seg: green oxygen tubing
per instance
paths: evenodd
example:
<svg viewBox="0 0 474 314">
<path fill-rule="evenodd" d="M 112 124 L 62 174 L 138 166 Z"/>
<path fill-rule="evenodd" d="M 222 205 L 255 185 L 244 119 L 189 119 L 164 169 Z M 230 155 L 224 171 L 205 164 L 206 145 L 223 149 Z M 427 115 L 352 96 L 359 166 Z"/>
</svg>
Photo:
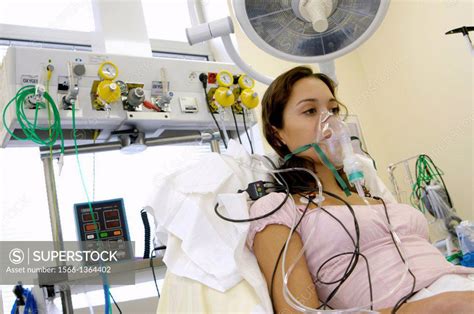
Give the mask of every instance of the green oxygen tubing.
<svg viewBox="0 0 474 314">
<path fill-rule="evenodd" d="M 31 141 L 42 146 L 47 146 L 52 147 L 59 138 L 61 142 L 60 149 L 60 165 L 62 162 L 62 157 L 64 154 L 64 138 L 61 126 L 61 121 L 59 112 L 53 99 L 50 94 L 39 87 L 38 88 L 32 85 L 21 87 L 13 98 L 8 102 L 3 111 L 2 117 L 3 125 L 7 132 L 15 139 L 21 141 Z M 15 102 L 15 110 L 18 122 L 25 136 L 22 137 L 14 133 L 7 125 L 6 121 L 6 117 L 9 107 Z M 42 127 L 38 126 L 38 113 L 40 108 L 47 108 L 48 112 L 53 114 L 53 121 L 46 127 Z M 35 112 L 33 120 L 29 119 L 25 111 L 25 101 L 30 101 L 33 99 L 35 102 Z M 48 135 L 45 139 L 38 134 L 38 131 L 45 131 Z"/>
</svg>

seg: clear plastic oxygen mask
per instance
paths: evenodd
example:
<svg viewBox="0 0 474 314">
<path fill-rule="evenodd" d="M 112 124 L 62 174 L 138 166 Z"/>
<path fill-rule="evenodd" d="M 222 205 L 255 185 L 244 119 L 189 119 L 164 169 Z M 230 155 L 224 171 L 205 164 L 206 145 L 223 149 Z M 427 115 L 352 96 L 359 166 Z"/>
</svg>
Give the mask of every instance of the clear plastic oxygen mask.
<svg viewBox="0 0 474 314">
<path fill-rule="evenodd" d="M 315 141 L 319 146 L 333 166 L 338 170 L 342 168 L 348 177 L 349 182 L 356 187 L 358 194 L 362 197 L 366 196 L 363 189 L 364 177 L 362 170 L 362 166 L 355 155 L 351 142 L 349 129 L 346 123 L 337 115 L 327 111 L 324 111 L 320 116 L 317 134 Z M 322 158 L 321 154 L 317 154 Z"/>
<path fill-rule="evenodd" d="M 285 163 L 294 156 L 312 148 L 315 150 L 319 158 L 324 165 L 329 168 L 347 196 L 351 194 L 344 180 L 342 179 L 337 170 L 342 168 L 346 174 L 350 183 L 356 187 L 359 196 L 364 197 L 365 195 L 363 188 L 364 182 L 364 176 L 362 170 L 362 166 L 355 155 L 352 147 L 348 125 L 337 115 L 326 110 L 324 110 L 317 119 L 315 130 L 315 138 L 313 142 L 299 147 L 284 157 Z"/>
</svg>

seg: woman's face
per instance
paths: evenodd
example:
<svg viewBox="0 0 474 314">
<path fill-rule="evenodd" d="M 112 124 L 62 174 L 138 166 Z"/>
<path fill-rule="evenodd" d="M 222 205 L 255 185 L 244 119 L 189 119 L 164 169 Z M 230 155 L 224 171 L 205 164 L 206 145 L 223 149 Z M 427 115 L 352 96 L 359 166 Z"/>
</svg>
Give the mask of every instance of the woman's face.
<svg viewBox="0 0 474 314">
<path fill-rule="evenodd" d="M 337 101 L 326 84 L 322 81 L 313 77 L 308 77 L 297 81 L 293 87 L 292 92 L 284 109 L 283 114 L 283 128 L 279 129 L 275 129 L 282 142 L 287 145 L 290 151 L 293 151 L 299 147 L 307 144 L 314 143 L 319 133 L 319 121 L 321 113 L 325 111 L 335 113 L 339 113 L 339 106 Z M 316 153 L 313 149 L 309 149 L 297 156 L 308 157 L 317 163 L 321 163 Z"/>
</svg>

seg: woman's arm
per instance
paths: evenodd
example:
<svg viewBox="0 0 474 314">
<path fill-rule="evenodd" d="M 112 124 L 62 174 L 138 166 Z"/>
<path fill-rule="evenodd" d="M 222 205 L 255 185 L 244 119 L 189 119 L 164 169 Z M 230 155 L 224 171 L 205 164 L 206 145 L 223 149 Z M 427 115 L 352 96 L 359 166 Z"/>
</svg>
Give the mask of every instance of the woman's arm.
<svg viewBox="0 0 474 314">
<path fill-rule="evenodd" d="M 269 225 L 263 230 L 256 234 L 254 242 L 253 249 L 258 261 L 259 266 L 265 277 L 269 291 L 272 276 L 278 256 L 288 237 L 290 230 L 288 227 L 281 225 Z M 303 255 L 293 270 L 289 280 L 288 286 L 293 295 L 303 304 L 310 307 L 315 308 L 319 306 L 319 302 L 314 284 L 313 285 L 312 279 L 307 267 L 306 259 Z M 283 255 L 282 253 L 274 279 L 272 298 L 274 307 L 277 313 L 297 313 L 294 309 L 285 302 L 282 291 L 283 285 L 281 266 Z M 301 239 L 298 233 L 294 232 L 289 244 L 288 250 L 285 263 L 286 269 L 292 264 L 303 246 Z"/>
</svg>

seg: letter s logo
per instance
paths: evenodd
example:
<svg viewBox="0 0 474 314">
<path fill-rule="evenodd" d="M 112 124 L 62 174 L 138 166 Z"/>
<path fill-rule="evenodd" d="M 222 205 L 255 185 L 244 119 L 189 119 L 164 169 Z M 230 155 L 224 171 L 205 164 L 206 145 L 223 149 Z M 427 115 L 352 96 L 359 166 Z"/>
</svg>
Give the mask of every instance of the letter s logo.
<svg viewBox="0 0 474 314">
<path fill-rule="evenodd" d="M 14 264 L 17 265 L 23 262 L 24 258 L 24 251 L 18 248 L 15 248 L 10 251 L 9 256 L 10 261 Z"/>
</svg>

